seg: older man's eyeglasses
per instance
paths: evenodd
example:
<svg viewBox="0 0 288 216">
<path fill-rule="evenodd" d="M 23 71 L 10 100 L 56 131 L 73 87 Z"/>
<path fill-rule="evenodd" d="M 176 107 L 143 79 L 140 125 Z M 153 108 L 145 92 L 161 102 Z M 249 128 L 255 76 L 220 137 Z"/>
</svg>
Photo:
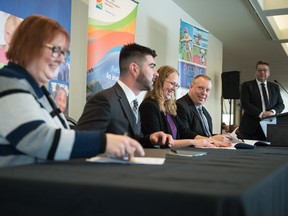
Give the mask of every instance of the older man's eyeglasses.
<svg viewBox="0 0 288 216">
<path fill-rule="evenodd" d="M 179 89 L 180 85 L 178 83 L 174 82 L 172 82 L 165 80 L 165 81 L 169 83 L 174 87 L 177 89 Z"/>
<path fill-rule="evenodd" d="M 263 71 L 265 73 L 269 71 L 269 69 L 265 68 L 257 68 L 257 72 L 262 72 Z"/>
<path fill-rule="evenodd" d="M 65 59 L 68 57 L 69 53 L 69 51 L 63 50 L 58 46 L 54 46 L 50 44 L 45 44 L 46 47 L 50 49 L 51 49 L 52 53 L 52 57 L 57 58 L 61 56 L 61 54 L 63 55 Z"/>
</svg>

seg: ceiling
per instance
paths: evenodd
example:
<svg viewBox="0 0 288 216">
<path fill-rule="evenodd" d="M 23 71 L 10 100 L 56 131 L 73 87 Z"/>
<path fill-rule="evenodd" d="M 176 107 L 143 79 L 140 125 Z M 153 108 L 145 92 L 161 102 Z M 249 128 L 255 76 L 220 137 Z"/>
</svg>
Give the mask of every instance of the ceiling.
<svg viewBox="0 0 288 216">
<path fill-rule="evenodd" d="M 223 43 L 223 71 L 240 71 L 240 78 L 241 82 L 255 78 L 255 68 L 257 60 L 261 60 L 269 62 L 271 71 L 270 81 L 278 80 L 288 90 L 288 58 L 284 50 L 279 41 L 273 40 L 271 38 L 263 26 L 257 15 L 251 6 L 248 0 L 172 0 L 197 22 Z"/>
</svg>

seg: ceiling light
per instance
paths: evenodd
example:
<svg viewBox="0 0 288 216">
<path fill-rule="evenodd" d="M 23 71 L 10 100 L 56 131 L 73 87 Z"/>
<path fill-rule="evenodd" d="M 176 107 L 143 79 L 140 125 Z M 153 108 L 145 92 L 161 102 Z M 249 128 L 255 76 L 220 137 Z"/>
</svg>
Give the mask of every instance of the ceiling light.
<svg viewBox="0 0 288 216">
<path fill-rule="evenodd" d="M 255 11 L 258 17 L 261 21 L 263 25 L 269 36 L 272 40 L 278 41 L 283 44 L 282 45 L 284 49 L 288 56 L 288 1 L 286 0 L 248 0 L 252 7 Z"/>
</svg>

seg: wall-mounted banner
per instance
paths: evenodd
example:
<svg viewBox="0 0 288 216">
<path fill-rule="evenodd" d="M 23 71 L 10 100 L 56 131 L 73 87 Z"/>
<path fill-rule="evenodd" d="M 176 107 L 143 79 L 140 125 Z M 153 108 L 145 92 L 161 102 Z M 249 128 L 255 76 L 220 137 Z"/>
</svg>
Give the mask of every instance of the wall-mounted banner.
<svg viewBox="0 0 288 216">
<path fill-rule="evenodd" d="M 28 16 L 35 14 L 40 14 L 51 18 L 56 21 L 66 29 L 70 35 L 71 23 L 71 0 L 28 0 L 10 0 L 8 1 L 0 1 L 0 68 L 7 64 L 8 62 L 5 54 L 9 45 L 11 37 L 15 30 L 22 20 Z M 57 96 L 58 100 L 56 102 L 61 109 L 65 115 L 68 115 L 68 98 L 69 94 L 70 62 L 70 56 L 68 56 L 65 63 L 61 64 L 55 75 L 54 79 L 48 84 L 48 88 L 51 94 Z M 59 103 L 61 95 L 61 104 Z M 59 91 L 57 90 L 62 89 Z"/>
<path fill-rule="evenodd" d="M 180 86 L 188 89 L 190 86 L 191 82 L 194 78 L 195 77 L 200 74 L 204 74 L 206 73 L 206 69 L 207 68 L 198 66 L 195 64 L 187 63 L 183 61 L 178 61 L 178 70 L 180 74 Z"/>
<path fill-rule="evenodd" d="M 206 74 L 207 57 L 208 47 L 208 42 L 209 32 L 205 30 L 187 23 L 181 20 L 180 23 L 180 31 L 179 50 L 178 69 L 180 76 L 180 83 L 181 87 L 185 88 L 189 88 L 190 84 L 194 77 L 200 74 Z"/>
<path fill-rule="evenodd" d="M 129 43 L 133 43 L 135 37 L 136 19 L 138 7 L 138 2 L 130 0 L 89 0 L 88 29 L 88 41 L 87 74 L 87 100 L 96 93 L 104 89 L 111 87 L 119 78 L 119 53 L 123 45 Z"/>
</svg>

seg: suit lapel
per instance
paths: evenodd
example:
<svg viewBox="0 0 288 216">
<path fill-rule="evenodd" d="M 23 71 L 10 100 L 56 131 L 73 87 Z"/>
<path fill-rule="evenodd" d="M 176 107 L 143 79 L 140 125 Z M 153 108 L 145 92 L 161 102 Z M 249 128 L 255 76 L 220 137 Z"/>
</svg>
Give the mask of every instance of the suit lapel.
<svg viewBox="0 0 288 216">
<path fill-rule="evenodd" d="M 269 107 L 270 105 L 269 109 L 273 103 L 274 105 L 273 101 L 274 97 L 273 99 L 273 95 L 275 95 L 274 89 L 271 84 L 271 82 L 270 84 L 267 80 L 267 85 L 268 93 L 269 97 L 268 95 L 269 99 L 268 97 L 269 101 Z"/>
<path fill-rule="evenodd" d="M 186 94 L 186 98 L 185 98 L 189 105 L 189 107 L 197 118 L 198 118 L 198 122 L 200 122 L 200 127 L 201 127 L 203 132 L 205 131 L 204 126 L 202 123 L 202 120 L 197 109 L 196 108 L 194 104 L 190 98 L 188 94 Z M 207 116 L 207 112 L 205 108 L 203 106 L 203 110 L 206 117 Z M 209 119 L 207 119 L 209 127 L 210 129 L 211 127 L 211 126 L 208 120 Z"/>
<path fill-rule="evenodd" d="M 252 92 L 253 96 L 252 94 L 251 96 L 256 103 L 257 101 L 257 106 L 261 107 L 261 111 L 262 109 L 262 102 L 260 90 L 258 84 L 256 80 L 253 80 L 252 83 Z"/>
<path fill-rule="evenodd" d="M 115 87 L 116 93 L 118 97 L 119 102 L 123 112 L 128 120 L 129 123 L 131 127 L 131 129 L 134 134 L 135 135 L 139 135 L 141 130 L 140 125 L 141 125 L 139 120 L 137 124 L 136 123 L 136 119 L 134 114 L 129 103 L 124 91 L 123 90 L 117 82 L 115 85 Z M 139 118 L 140 120 L 140 117 Z"/>
<path fill-rule="evenodd" d="M 197 110 L 194 104 L 188 94 L 186 94 L 185 101 L 186 99 L 188 106 L 189 104 L 189 107 L 197 118 L 198 118 L 200 122 L 201 120 L 201 119 Z"/>
</svg>

